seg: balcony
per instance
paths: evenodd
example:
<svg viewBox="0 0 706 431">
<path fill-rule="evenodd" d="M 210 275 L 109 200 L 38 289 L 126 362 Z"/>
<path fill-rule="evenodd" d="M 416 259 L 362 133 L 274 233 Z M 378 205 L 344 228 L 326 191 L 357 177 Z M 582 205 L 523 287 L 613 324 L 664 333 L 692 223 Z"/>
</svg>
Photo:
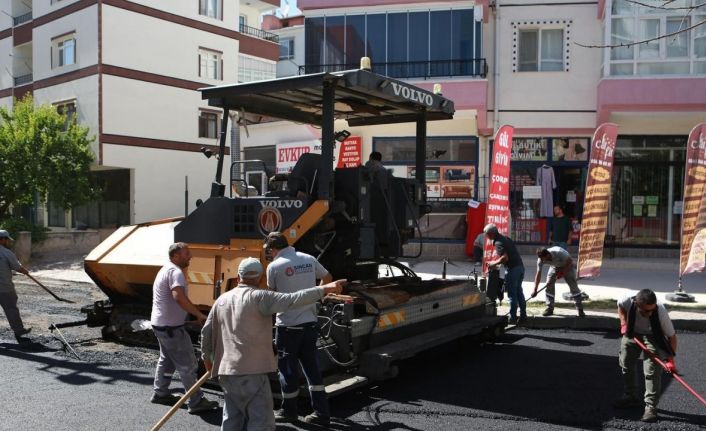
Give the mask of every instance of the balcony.
<svg viewBox="0 0 706 431">
<path fill-rule="evenodd" d="M 32 20 L 32 11 L 30 11 L 26 13 L 13 18 L 13 24 L 14 26 L 18 26 L 24 23 Z"/>
<path fill-rule="evenodd" d="M 33 75 L 34 74 L 31 73 L 20 76 L 14 78 L 14 86 L 16 87 L 28 84 L 32 82 L 33 82 Z"/>
<path fill-rule="evenodd" d="M 261 39 L 270 41 L 275 43 L 279 43 L 279 36 L 275 34 L 259 29 L 242 24 L 240 24 L 239 28 L 239 32 L 246 35 Z"/>
<path fill-rule="evenodd" d="M 486 78 L 488 71 L 487 61 L 483 58 L 478 59 L 458 60 L 419 61 L 415 62 L 399 62 L 377 63 L 373 64 L 373 72 L 388 76 L 394 78 L 406 79 L 415 78 L 421 78 L 425 79 L 439 77 L 475 77 Z M 299 67 L 299 74 L 308 74 L 324 72 L 336 72 L 360 68 L 358 63 L 337 63 L 339 64 L 305 65 Z"/>
</svg>

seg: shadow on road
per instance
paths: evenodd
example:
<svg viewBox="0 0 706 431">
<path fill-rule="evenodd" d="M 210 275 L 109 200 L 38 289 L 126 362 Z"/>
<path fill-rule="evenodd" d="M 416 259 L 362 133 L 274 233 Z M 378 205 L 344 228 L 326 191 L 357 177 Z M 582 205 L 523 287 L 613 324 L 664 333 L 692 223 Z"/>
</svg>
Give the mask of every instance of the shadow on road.
<svg viewBox="0 0 706 431">
<path fill-rule="evenodd" d="M 43 355 L 38 353 L 57 351 L 37 343 L 31 343 L 32 346 L 42 346 L 35 348 L 38 350 L 28 350 L 22 345 L 6 343 L 0 343 L 0 355 L 26 361 L 34 362 L 41 366 L 38 370 L 53 374 L 62 382 L 73 385 L 86 385 L 96 383 L 111 384 L 117 381 L 125 381 L 147 385 L 151 385 L 153 381 L 152 375 L 144 371 L 112 368 L 105 363 L 99 362 L 90 363 L 86 362 L 77 362 L 66 359 L 61 359 Z"/>
<path fill-rule="evenodd" d="M 475 420 L 496 420 L 541 422 L 590 429 L 603 429 L 605 424 L 623 418 L 632 422 L 629 426 L 636 426 L 643 411 L 619 411 L 612 408 L 612 402 L 622 394 L 622 382 L 617 362 L 617 345 L 614 356 L 604 354 L 611 346 L 602 345 L 598 350 L 591 341 L 585 339 L 516 333 L 507 335 L 497 344 L 476 345 L 457 343 L 441 347 L 400 364 L 400 373 L 398 377 L 375 386 L 336 398 L 332 403 L 335 417 L 350 417 L 364 410 L 368 416 L 370 426 L 341 424 L 331 428 L 341 430 L 376 429 L 410 429 L 393 421 L 406 414 L 427 415 L 430 423 L 444 423 L 444 415 L 467 417 L 470 425 Z M 664 421 L 687 421 L 694 424 L 706 424 L 704 416 L 673 413 L 661 410 Z M 430 404 L 436 406 L 455 406 L 463 409 L 428 409 Z M 664 377 L 663 391 L 670 385 L 671 379 Z"/>
</svg>

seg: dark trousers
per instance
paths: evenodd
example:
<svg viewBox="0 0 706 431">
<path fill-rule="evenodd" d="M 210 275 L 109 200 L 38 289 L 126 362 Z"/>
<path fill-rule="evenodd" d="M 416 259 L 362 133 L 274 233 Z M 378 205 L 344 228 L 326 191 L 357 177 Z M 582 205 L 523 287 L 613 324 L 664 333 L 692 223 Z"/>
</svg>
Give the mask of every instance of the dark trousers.
<svg viewBox="0 0 706 431">
<path fill-rule="evenodd" d="M 286 415 L 297 415 L 297 399 L 299 391 L 300 364 L 307 380 L 311 398 L 311 402 L 314 412 L 323 417 L 330 417 L 329 407 L 318 360 L 316 344 L 318 336 L 318 324 L 313 322 L 291 327 L 277 326 L 276 337 L 276 343 L 278 354 L 279 379 L 282 390 L 282 408 Z"/>
<path fill-rule="evenodd" d="M 0 292 L 0 306 L 3 310 L 12 330 L 17 334 L 23 331 L 24 327 L 17 304 L 18 300 L 18 295 L 14 292 Z"/>
</svg>

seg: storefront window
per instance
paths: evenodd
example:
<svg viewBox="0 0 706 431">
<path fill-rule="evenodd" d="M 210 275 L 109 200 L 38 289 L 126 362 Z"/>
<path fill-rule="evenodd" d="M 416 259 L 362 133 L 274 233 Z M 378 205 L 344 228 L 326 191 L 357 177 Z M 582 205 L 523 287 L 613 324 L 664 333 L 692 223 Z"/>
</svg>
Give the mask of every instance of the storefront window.
<svg viewBox="0 0 706 431">
<path fill-rule="evenodd" d="M 541 137 L 531 138 L 513 138 L 510 184 L 511 237 L 518 242 L 527 243 L 547 243 L 552 225 L 554 205 L 561 206 L 577 228 L 573 238 L 578 239 L 578 228 L 583 206 L 583 197 L 589 148 L 589 138 L 566 137 L 548 138 Z"/>
<path fill-rule="evenodd" d="M 420 228 L 425 239 L 446 240 L 465 240 L 466 228 L 465 216 L 468 200 L 477 197 L 477 173 L 478 141 L 476 137 L 428 137 L 426 148 L 426 164 L 427 200 L 432 206 L 433 212 L 420 219 Z M 393 171 L 394 176 L 412 178 L 416 177 L 415 158 L 415 137 L 400 137 L 398 138 L 373 138 L 374 149 L 382 154 L 383 164 Z"/>
<path fill-rule="evenodd" d="M 611 210 L 608 227 L 608 235 L 614 235 L 617 245 L 648 245 L 659 246 L 678 245 L 680 240 L 681 206 L 682 198 L 686 141 L 685 137 L 623 137 L 618 138 L 613 176 L 613 190 Z"/>
</svg>

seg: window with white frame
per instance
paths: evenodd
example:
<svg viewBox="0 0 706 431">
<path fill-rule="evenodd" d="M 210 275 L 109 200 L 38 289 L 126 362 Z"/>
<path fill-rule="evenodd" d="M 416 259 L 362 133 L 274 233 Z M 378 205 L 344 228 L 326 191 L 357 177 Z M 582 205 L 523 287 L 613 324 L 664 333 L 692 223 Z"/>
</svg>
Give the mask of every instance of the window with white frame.
<svg viewBox="0 0 706 431">
<path fill-rule="evenodd" d="M 216 19 L 222 20 L 222 0 L 199 0 L 199 15 L 205 16 Z"/>
<path fill-rule="evenodd" d="M 572 44 L 570 38 L 571 34 L 572 19 L 553 18 L 551 19 L 527 19 L 512 22 L 513 30 L 513 72 L 519 72 L 532 71 L 536 72 L 559 71 L 570 71 L 570 48 Z"/>
<path fill-rule="evenodd" d="M 199 77 L 201 77 L 216 80 L 222 80 L 223 76 L 222 52 L 201 48 L 199 51 Z"/>
<path fill-rule="evenodd" d="M 72 100 L 54 103 L 54 107 L 60 115 L 65 117 L 64 130 L 67 130 L 70 125 L 77 120 L 76 113 L 77 113 L 76 100 Z"/>
<path fill-rule="evenodd" d="M 663 4 L 659 2 L 651 6 L 652 2 L 639 3 L 626 0 L 612 0 L 610 18 L 606 20 L 606 44 L 611 45 L 609 58 L 610 66 L 606 71 L 611 75 L 635 75 L 700 74 L 706 73 L 706 4 L 701 0 L 676 0 Z"/>
<path fill-rule="evenodd" d="M 199 138 L 208 138 L 213 139 L 217 138 L 218 132 L 218 125 L 220 113 L 213 111 L 199 110 L 198 133 Z"/>
<path fill-rule="evenodd" d="M 238 60 L 238 82 L 242 83 L 263 80 L 274 79 L 276 76 L 276 63 L 272 62 L 267 62 L 243 55 L 239 55 Z"/>
<path fill-rule="evenodd" d="M 280 40 L 280 54 L 279 59 L 294 59 L 294 38 L 287 38 Z"/>
<path fill-rule="evenodd" d="M 564 28 L 520 28 L 518 32 L 517 48 L 519 57 L 517 71 L 564 71 Z"/>
<path fill-rule="evenodd" d="M 75 33 L 71 33 L 53 38 L 52 41 L 51 60 L 52 68 L 56 68 L 76 64 L 76 40 Z"/>
</svg>

